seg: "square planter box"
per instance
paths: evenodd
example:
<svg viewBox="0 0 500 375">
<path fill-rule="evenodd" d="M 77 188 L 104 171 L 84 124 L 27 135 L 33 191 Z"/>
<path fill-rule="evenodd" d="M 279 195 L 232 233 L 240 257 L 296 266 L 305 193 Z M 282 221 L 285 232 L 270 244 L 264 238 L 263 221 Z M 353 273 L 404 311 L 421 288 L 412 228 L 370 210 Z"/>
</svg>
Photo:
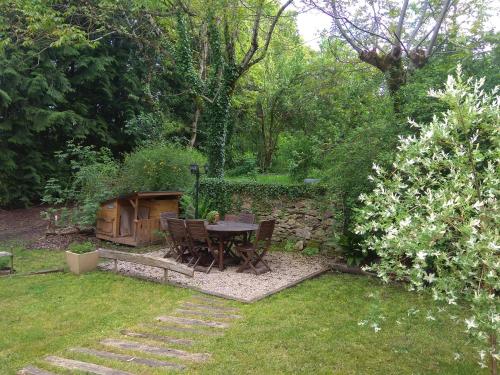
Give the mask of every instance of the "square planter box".
<svg viewBox="0 0 500 375">
<path fill-rule="evenodd" d="M 99 256 L 97 249 L 96 251 L 80 254 L 73 253 L 69 251 L 66 251 L 66 260 L 71 272 L 77 275 L 97 269 L 97 267 Z"/>
</svg>

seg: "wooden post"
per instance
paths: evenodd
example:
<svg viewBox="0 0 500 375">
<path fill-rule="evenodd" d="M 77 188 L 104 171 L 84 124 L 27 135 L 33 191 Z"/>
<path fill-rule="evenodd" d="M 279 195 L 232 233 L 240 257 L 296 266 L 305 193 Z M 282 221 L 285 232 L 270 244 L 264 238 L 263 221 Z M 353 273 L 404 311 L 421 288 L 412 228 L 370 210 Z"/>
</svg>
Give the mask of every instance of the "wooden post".
<svg viewBox="0 0 500 375">
<path fill-rule="evenodd" d="M 14 255 L 12 252 L 11 257 L 11 266 L 10 273 L 13 274 L 14 272 Z"/>
<path fill-rule="evenodd" d="M 163 283 L 166 284 L 168 279 L 168 269 L 166 268 L 164 268 Z"/>
<path fill-rule="evenodd" d="M 118 273 L 118 269 L 117 264 L 118 260 L 116 259 L 114 259 L 114 264 L 113 271 L 116 273 Z"/>
</svg>

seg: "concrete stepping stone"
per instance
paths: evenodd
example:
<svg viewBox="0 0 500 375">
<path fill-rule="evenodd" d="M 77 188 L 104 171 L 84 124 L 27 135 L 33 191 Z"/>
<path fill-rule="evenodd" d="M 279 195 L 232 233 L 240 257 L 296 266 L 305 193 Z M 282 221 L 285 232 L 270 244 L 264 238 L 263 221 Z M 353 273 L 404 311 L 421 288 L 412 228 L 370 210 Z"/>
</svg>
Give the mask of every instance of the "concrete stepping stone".
<svg viewBox="0 0 500 375">
<path fill-rule="evenodd" d="M 161 316 L 156 318 L 158 321 L 165 322 L 181 324 L 200 326 L 215 328 L 228 328 L 230 325 L 227 323 L 212 321 L 207 321 L 196 319 L 178 317 L 170 316 Z"/>
<path fill-rule="evenodd" d="M 223 299 L 219 299 L 203 296 L 193 296 L 192 298 L 191 296 L 191 301 L 203 302 L 204 303 L 210 303 L 218 305 L 224 305 L 228 302 L 227 301 Z"/>
<path fill-rule="evenodd" d="M 236 313 L 240 311 L 238 308 L 229 307 L 223 306 L 218 306 L 202 304 L 199 304 L 186 301 L 187 302 L 183 302 L 183 307 L 190 308 L 196 308 L 209 311 L 231 312 L 235 312 Z"/>
<path fill-rule="evenodd" d="M 183 314 L 194 315 L 208 317 L 214 318 L 233 319 L 237 319 L 242 317 L 240 315 L 230 314 L 215 312 L 203 311 L 187 309 L 177 309 L 176 312 Z"/>
<path fill-rule="evenodd" d="M 152 340 L 157 341 L 175 344 L 188 345 L 192 345 L 194 341 L 189 339 L 176 338 L 165 336 L 148 333 L 143 333 L 135 332 L 127 330 L 123 330 L 119 332 L 123 335 L 131 337 L 143 338 Z"/>
<path fill-rule="evenodd" d="M 57 375 L 52 372 L 49 372 L 38 368 L 33 366 L 27 366 L 17 372 L 17 375 Z"/>
<path fill-rule="evenodd" d="M 69 350 L 76 352 L 91 355 L 102 358 L 120 361 L 129 363 L 131 362 L 156 368 L 161 368 L 161 367 L 181 370 L 185 370 L 185 366 L 175 363 L 162 361 L 154 359 L 140 358 L 128 355 L 121 354 L 103 351 L 85 348 L 73 348 Z"/>
<path fill-rule="evenodd" d="M 193 353 L 181 350 L 169 348 L 164 348 L 147 345 L 137 342 L 125 341 L 113 339 L 106 339 L 100 342 L 104 345 L 122 349 L 137 351 L 145 353 L 173 357 L 185 360 L 200 362 L 205 361 L 210 358 L 210 354 L 206 353 Z"/>
<path fill-rule="evenodd" d="M 55 356 L 49 356 L 44 359 L 48 362 L 56 366 L 70 370 L 77 370 L 88 373 L 92 374 L 101 375 L 133 375 L 132 373 L 119 370 L 91 363 L 68 359 Z"/>
<path fill-rule="evenodd" d="M 141 324 L 142 327 L 146 327 L 158 329 L 166 331 L 169 331 L 178 332 L 196 334 L 208 336 L 219 336 L 223 334 L 221 333 L 222 332 L 202 330 L 192 327 L 187 327 L 172 325 L 145 324 Z"/>
</svg>

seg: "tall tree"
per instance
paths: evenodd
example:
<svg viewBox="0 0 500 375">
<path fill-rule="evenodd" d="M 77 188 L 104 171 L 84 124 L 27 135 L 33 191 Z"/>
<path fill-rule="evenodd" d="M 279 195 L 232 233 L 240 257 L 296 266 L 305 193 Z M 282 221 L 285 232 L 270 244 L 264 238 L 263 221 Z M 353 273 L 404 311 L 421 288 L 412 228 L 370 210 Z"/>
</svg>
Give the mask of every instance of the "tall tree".
<svg viewBox="0 0 500 375">
<path fill-rule="evenodd" d="M 232 96 L 238 80 L 253 66 L 257 64 L 265 58 L 278 21 L 293 0 L 289 0 L 279 7 L 274 2 L 270 3 L 262 0 L 241 3 L 233 0 L 214 0 L 204 7 L 210 9 L 206 13 L 187 10 L 185 6 L 181 8 L 183 13 L 179 18 L 179 38 L 178 63 L 180 71 L 185 78 L 188 88 L 197 99 L 203 100 L 204 111 L 203 116 L 207 139 L 206 147 L 209 161 L 209 175 L 216 177 L 224 176 L 225 152 L 228 135 L 228 122 Z M 200 109 L 198 102 L 193 122 L 193 138 L 197 130 L 196 124 Z M 201 43 L 193 45 L 192 40 L 199 35 Z M 199 69 L 195 69 L 194 59 L 199 58 Z M 185 19 L 189 16 L 190 23 Z M 192 145 L 197 141 L 192 139 Z"/>
<path fill-rule="evenodd" d="M 375 67 L 385 75 L 387 86 L 391 94 L 395 94 L 401 86 L 405 83 L 407 74 L 413 70 L 421 68 L 426 65 L 430 58 L 436 50 L 439 42 L 444 40 L 448 24 L 459 22 L 455 18 L 459 15 L 464 16 L 461 27 L 469 26 L 474 22 L 466 16 L 476 13 L 482 13 L 483 8 L 479 2 L 474 5 L 466 4 L 460 7 L 457 1 L 449 0 L 432 1 L 428 0 L 404 1 L 382 0 L 375 1 L 363 0 L 355 3 L 347 0 L 305 0 L 310 4 L 332 18 L 334 32 L 348 43 L 357 53 L 361 60 Z M 394 106 L 398 109 L 397 99 Z"/>
</svg>

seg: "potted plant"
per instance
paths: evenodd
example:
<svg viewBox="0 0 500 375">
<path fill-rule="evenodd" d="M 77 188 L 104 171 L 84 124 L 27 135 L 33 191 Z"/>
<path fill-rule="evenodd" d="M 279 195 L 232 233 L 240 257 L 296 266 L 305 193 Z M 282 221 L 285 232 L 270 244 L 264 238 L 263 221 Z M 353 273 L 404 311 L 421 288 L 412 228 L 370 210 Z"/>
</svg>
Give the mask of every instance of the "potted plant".
<svg viewBox="0 0 500 375">
<path fill-rule="evenodd" d="M 77 275 L 87 272 L 91 271 L 97 268 L 98 261 L 99 257 L 98 252 L 93 244 L 89 241 L 81 243 L 71 243 L 66 252 L 66 260 L 68 265 L 71 272 Z"/>
<path fill-rule="evenodd" d="M 210 225 L 211 224 L 216 224 L 220 219 L 220 215 L 218 211 L 211 211 L 207 214 L 206 218 Z"/>
</svg>

